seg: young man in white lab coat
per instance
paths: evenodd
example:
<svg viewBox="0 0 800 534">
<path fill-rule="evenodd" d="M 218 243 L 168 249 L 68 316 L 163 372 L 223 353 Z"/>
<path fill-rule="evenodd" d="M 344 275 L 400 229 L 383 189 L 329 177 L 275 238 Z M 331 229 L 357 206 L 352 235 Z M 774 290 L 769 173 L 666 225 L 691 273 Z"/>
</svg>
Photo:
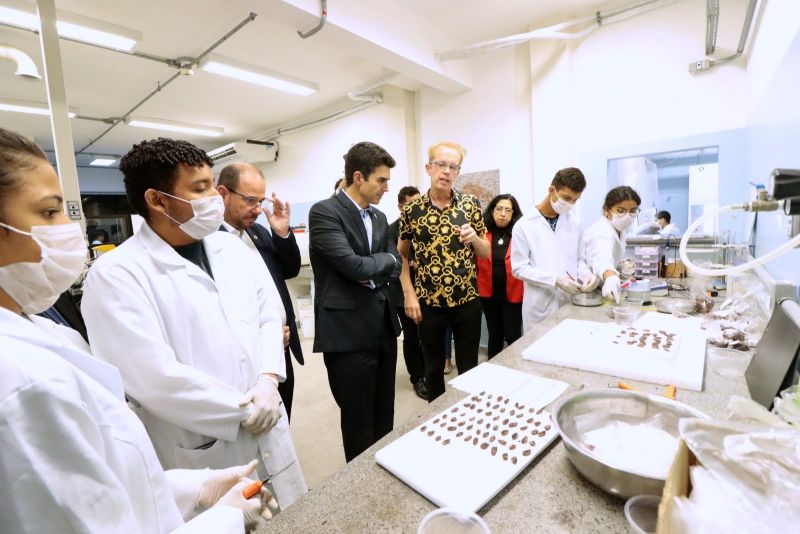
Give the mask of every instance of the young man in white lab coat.
<svg viewBox="0 0 800 534">
<path fill-rule="evenodd" d="M 147 429 L 164 468 L 217 468 L 246 463 L 253 458 L 259 458 L 259 476 L 269 476 L 281 508 L 286 508 L 307 491 L 276 385 L 286 377 L 279 297 L 264 262 L 253 261 L 252 254 L 234 235 L 219 231 L 225 207 L 214 185 L 210 159 L 204 152 L 187 142 L 161 138 L 136 144 L 120 161 L 129 202 L 145 221 L 136 235 L 98 260 L 89 271 L 85 285 L 82 309 L 94 354 L 120 368 L 127 395 Z"/>
<path fill-rule="evenodd" d="M 537 323 L 566 303 L 570 295 L 583 291 L 593 291 L 600 282 L 584 268 L 580 268 L 578 254 L 581 237 L 580 219 L 572 209 L 581 196 L 586 184 L 583 173 L 577 168 L 571 167 L 557 171 L 545 197 L 536 207 L 533 213 L 522 218 L 514 226 L 511 243 L 511 263 L 513 275 L 524 282 L 524 290 L 522 311 L 523 319 L 523 332 L 527 332 Z"/>
</svg>

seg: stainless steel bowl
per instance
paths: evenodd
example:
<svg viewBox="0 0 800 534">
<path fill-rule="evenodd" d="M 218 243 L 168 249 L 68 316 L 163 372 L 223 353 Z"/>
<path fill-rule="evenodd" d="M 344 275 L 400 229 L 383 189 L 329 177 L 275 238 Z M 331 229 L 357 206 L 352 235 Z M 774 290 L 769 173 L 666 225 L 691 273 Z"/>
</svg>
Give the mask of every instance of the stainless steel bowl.
<svg viewBox="0 0 800 534">
<path fill-rule="evenodd" d="M 661 495 L 665 480 L 652 477 L 628 470 L 621 466 L 609 464 L 593 454 L 585 444 L 582 436 L 575 424 L 576 417 L 595 413 L 604 415 L 609 419 L 635 424 L 645 421 L 658 414 L 662 414 L 663 429 L 678 438 L 678 419 L 685 417 L 708 418 L 705 414 L 684 404 L 662 397 L 630 391 L 613 389 L 581 391 L 559 401 L 553 408 L 553 418 L 556 428 L 560 434 L 570 460 L 579 472 L 598 487 L 614 495 L 624 498 L 642 494 Z"/>
</svg>

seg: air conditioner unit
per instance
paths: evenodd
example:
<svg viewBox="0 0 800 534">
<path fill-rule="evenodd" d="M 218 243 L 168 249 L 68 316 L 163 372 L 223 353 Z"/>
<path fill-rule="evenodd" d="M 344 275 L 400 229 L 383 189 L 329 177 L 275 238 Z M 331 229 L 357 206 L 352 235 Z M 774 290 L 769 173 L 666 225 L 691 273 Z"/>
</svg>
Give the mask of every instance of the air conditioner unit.
<svg viewBox="0 0 800 534">
<path fill-rule="evenodd" d="M 208 152 L 208 154 L 214 164 L 233 162 L 260 163 L 276 161 L 278 156 L 278 143 L 252 140 L 244 140 L 228 144 Z"/>
</svg>

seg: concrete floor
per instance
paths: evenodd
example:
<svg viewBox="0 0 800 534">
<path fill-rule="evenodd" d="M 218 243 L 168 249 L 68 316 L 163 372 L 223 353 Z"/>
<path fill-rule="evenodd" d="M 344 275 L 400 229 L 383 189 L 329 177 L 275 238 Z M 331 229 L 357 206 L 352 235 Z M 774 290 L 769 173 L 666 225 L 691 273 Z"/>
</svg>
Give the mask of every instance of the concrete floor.
<svg viewBox="0 0 800 534">
<path fill-rule="evenodd" d="M 312 348 L 313 340 L 307 338 L 301 342 L 306 365 L 301 366 L 294 362 L 295 384 L 291 429 L 295 445 L 304 475 L 309 488 L 315 488 L 327 478 L 345 465 L 345 461 L 340 430 L 340 412 L 330 391 L 322 355 L 313 353 Z M 414 394 L 404 363 L 402 355 L 401 340 L 398 339 L 398 349 L 395 402 L 395 426 L 399 425 L 423 408 L 427 403 Z"/>
</svg>

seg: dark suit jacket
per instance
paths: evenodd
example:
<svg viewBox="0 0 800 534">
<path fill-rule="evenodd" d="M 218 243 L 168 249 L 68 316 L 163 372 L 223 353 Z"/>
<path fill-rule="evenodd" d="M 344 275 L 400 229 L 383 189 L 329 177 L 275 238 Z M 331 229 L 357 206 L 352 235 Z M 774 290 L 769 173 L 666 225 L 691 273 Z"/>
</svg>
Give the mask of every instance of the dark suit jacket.
<svg viewBox="0 0 800 534">
<path fill-rule="evenodd" d="M 388 285 L 389 280 L 398 278 L 401 266 L 395 243 L 390 242 L 387 231 L 388 227 L 386 215 L 374 207 L 372 217 L 373 237 L 371 251 L 361 214 L 347 195 L 340 193 L 313 205 L 309 213 L 310 260 L 314 274 L 315 292 L 315 329 L 314 352 L 345 352 L 377 349 L 380 345 L 380 336 L 383 329 L 386 305 L 394 306 Z M 395 313 L 390 313 L 395 335 L 399 335 L 400 325 Z M 377 286 L 373 289 L 359 282 L 372 279 Z"/>
<path fill-rule="evenodd" d="M 281 299 L 286 313 L 287 325 L 290 329 L 290 339 L 289 346 L 297 361 L 302 365 L 304 361 L 291 298 L 285 280 L 298 276 L 301 264 L 301 255 L 294 235 L 291 231 L 287 238 L 278 237 L 260 224 L 256 223 L 245 230 L 260 253 L 272 277 Z"/>
</svg>

